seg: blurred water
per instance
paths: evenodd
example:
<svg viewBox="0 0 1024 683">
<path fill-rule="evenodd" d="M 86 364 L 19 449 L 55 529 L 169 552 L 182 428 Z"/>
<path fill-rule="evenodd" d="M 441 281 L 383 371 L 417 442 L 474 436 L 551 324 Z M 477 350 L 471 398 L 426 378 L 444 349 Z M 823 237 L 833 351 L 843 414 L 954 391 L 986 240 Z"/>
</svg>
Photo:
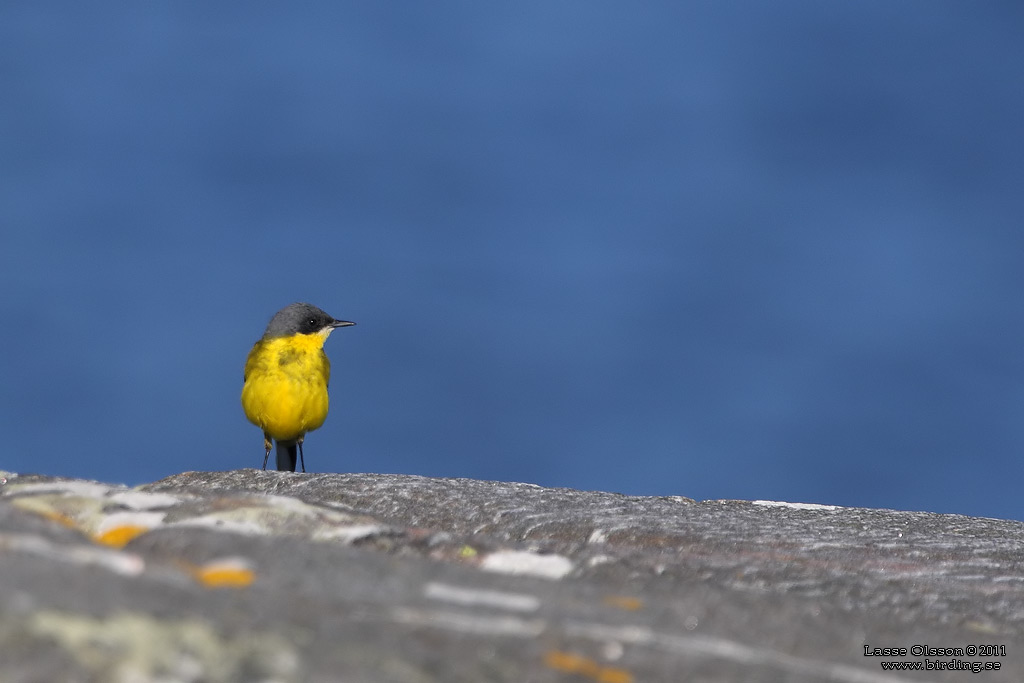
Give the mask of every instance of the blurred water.
<svg viewBox="0 0 1024 683">
<path fill-rule="evenodd" d="M 383 471 L 530 481 L 548 485 L 709 498 L 766 498 L 1024 518 L 1015 484 L 1024 476 L 1022 284 L 1024 8 L 1007 3 L 865 2 L 835 6 L 791 0 L 772 4 L 714 2 L 632 5 L 586 2 L 401 6 L 340 3 L 150 6 L 109 3 L 0 6 L 0 316 L 0 424 L 8 440 L 0 468 L 137 483 L 184 470 L 259 466 L 263 441 L 237 405 L 244 357 L 275 309 L 306 299 L 359 326 L 335 333 L 326 346 L 334 365 L 331 416 L 306 442 L 311 471 Z"/>
</svg>

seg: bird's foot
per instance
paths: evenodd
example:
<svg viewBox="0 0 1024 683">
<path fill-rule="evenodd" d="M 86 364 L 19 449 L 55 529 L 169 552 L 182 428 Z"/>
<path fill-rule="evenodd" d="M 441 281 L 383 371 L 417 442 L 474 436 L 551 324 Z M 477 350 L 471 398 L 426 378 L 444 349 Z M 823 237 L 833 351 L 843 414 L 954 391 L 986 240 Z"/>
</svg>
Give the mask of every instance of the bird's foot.
<svg viewBox="0 0 1024 683">
<path fill-rule="evenodd" d="M 262 469 L 265 471 L 266 467 L 272 447 L 272 442 L 268 435 L 265 434 L 264 447 L 265 445 L 265 457 Z"/>
</svg>

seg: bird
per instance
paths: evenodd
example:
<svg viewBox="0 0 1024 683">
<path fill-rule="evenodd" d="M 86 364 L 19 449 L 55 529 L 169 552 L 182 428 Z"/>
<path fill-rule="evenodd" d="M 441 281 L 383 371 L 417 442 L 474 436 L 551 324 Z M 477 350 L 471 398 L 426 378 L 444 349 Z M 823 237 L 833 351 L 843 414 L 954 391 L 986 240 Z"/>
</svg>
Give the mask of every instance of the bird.
<svg viewBox="0 0 1024 683">
<path fill-rule="evenodd" d="M 296 471 L 296 446 L 304 473 L 303 441 L 307 433 L 322 426 L 328 413 L 328 387 L 330 376 L 330 362 L 322 346 L 333 330 L 356 324 L 350 321 L 338 320 L 310 303 L 293 303 L 281 309 L 272 317 L 263 335 L 254 345 L 248 355 L 245 366 L 241 403 L 247 419 L 263 430 L 265 454 L 263 466 L 265 471 L 272 445 L 271 440 L 276 441 L 276 466 L 279 471 Z"/>
</svg>

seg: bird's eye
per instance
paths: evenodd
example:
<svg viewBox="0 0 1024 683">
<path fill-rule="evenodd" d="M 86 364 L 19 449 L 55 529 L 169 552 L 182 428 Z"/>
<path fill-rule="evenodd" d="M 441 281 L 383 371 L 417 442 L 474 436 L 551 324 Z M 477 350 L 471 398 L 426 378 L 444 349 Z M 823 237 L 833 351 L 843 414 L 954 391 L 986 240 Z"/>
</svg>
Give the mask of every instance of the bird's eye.
<svg viewBox="0 0 1024 683">
<path fill-rule="evenodd" d="M 316 319 L 314 318 L 309 318 L 306 323 L 312 327 L 316 327 Z"/>
</svg>

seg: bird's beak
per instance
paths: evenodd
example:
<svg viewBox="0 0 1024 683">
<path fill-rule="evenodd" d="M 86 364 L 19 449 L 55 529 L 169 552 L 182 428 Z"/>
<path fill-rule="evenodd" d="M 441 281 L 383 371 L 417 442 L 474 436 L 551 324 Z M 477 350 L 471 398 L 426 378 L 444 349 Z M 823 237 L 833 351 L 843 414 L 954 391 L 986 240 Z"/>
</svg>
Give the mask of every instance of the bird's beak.
<svg viewBox="0 0 1024 683">
<path fill-rule="evenodd" d="M 335 328 L 355 325 L 356 323 L 348 321 L 334 320 L 330 325 L 331 328 Z"/>
</svg>

